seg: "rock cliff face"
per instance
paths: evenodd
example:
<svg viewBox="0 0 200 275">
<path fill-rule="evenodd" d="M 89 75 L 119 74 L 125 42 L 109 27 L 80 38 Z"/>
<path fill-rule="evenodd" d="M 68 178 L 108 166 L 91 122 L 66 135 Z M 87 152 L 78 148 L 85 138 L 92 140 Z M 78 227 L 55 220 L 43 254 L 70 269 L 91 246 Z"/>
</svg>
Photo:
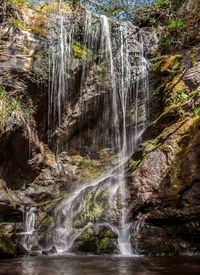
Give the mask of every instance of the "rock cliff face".
<svg viewBox="0 0 200 275">
<path fill-rule="evenodd" d="M 130 220 L 135 220 L 135 224 L 133 227 L 132 240 L 137 249 L 143 253 L 150 253 L 154 254 L 161 253 L 179 253 L 183 254 L 188 252 L 195 253 L 199 253 L 199 225 L 200 221 L 199 212 L 199 200 L 200 192 L 199 185 L 200 181 L 199 174 L 200 156 L 199 145 L 200 124 L 199 115 L 199 106 L 200 102 L 199 93 L 199 33 L 197 32 L 195 36 L 195 40 L 191 40 L 191 34 L 190 29 L 200 25 L 198 17 L 191 23 L 190 18 L 190 14 L 196 13 L 192 7 L 195 5 L 199 6 L 199 1 L 186 1 L 181 7 L 177 7 L 178 19 L 171 19 L 170 22 L 178 20 L 184 22 L 185 26 L 182 31 L 176 26 L 162 26 L 163 22 L 159 22 L 159 16 L 157 20 L 162 37 L 162 31 L 168 32 L 175 37 L 177 42 L 172 41 L 168 47 L 164 50 L 165 56 L 158 53 L 157 57 L 152 60 L 152 65 L 154 77 L 158 82 L 154 88 L 154 92 L 162 96 L 163 111 L 159 117 L 149 125 L 143 134 L 144 143 L 140 144 L 133 154 L 127 166 L 128 187 L 131 195 L 130 198 Z M 163 11 L 167 11 L 167 6 L 159 9 L 152 9 L 148 11 L 157 17 L 159 13 L 163 18 Z M 160 52 L 163 53 L 163 42 L 161 37 L 160 48 Z M 145 20 L 144 13 L 141 20 Z M 171 18 L 175 15 L 170 14 Z"/>
<path fill-rule="evenodd" d="M 54 126 L 52 133 L 48 132 L 47 86 L 49 74 L 45 48 L 46 25 L 48 21 L 48 15 L 56 7 L 46 6 L 35 12 L 26 6 L 15 7 L 7 1 L 1 1 L 0 10 L 1 17 L 0 26 L 0 147 L 0 254 L 7 256 L 25 252 L 14 243 L 9 243 L 8 237 L 13 237 L 22 227 L 24 207 L 37 206 L 36 228 L 43 234 L 51 223 L 49 215 L 56 204 L 69 190 L 89 179 L 93 179 L 103 174 L 115 161 L 115 154 L 109 150 L 109 144 L 102 144 L 97 148 L 90 143 L 94 134 L 93 125 L 100 123 L 94 113 L 103 116 L 99 107 L 105 94 L 109 94 L 109 87 L 102 85 L 98 68 L 92 68 L 87 81 L 92 84 L 87 98 L 79 98 L 78 87 L 73 88 L 70 104 L 60 125 Z M 134 24 L 144 28 L 146 40 L 146 51 L 151 64 L 150 81 L 149 125 L 141 137 L 141 142 L 133 153 L 126 165 L 127 193 L 129 208 L 129 219 L 132 224 L 132 244 L 137 252 L 147 254 L 199 253 L 200 205 L 200 91 L 199 21 L 198 9 L 193 9 L 199 5 L 199 1 L 187 0 L 181 5 L 174 1 L 160 7 L 145 8 L 136 13 Z M 95 244 L 99 243 L 95 253 L 102 252 L 113 252 L 112 243 L 116 242 L 116 236 L 103 232 L 103 241 L 95 239 Z M 75 60 L 71 70 L 76 83 L 80 80 L 81 62 L 85 54 L 80 46 L 74 45 Z M 68 141 L 68 155 L 65 150 L 61 154 L 55 155 L 55 145 L 59 141 L 64 148 L 64 141 Z M 76 249 L 93 243 L 86 233 L 87 239 L 84 244 L 84 237 L 76 242 Z M 156 50 L 154 38 L 151 34 L 155 28 L 159 39 L 159 49 Z M 83 11 L 77 12 L 80 17 L 79 24 L 83 21 Z M 81 109 L 80 102 L 86 102 L 87 108 Z M 80 131 L 84 146 L 80 147 Z M 70 7 L 65 6 L 66 13 Z M 112 235 L 110 243 L 108 234 Z"/>
</svg>

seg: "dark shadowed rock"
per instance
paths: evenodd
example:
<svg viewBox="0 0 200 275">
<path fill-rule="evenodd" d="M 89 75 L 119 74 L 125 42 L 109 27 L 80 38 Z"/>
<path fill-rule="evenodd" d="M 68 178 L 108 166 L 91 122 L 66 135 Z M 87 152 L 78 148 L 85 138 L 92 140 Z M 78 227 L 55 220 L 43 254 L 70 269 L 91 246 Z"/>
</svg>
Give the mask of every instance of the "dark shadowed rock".
<svg viewBox="0 0 200 275">
<path fill-rule="evenodd" d="M 14 242 L 9 238 L 2 233 L 0 231 L 0 258 L 7 258 L 19 256 L 28 254 L 27 253 L 27 252 L 23 247 L 23 246 L 15 242 Z"/>
<path fill-rule="evenodd" d="M 45 255 L 50 255 L 58 253 L 57 252 L 57 250 L 55 246 L 51 246 L 53 247 L 51 249 L 46 251 L 42 251 L 42 254 Z"/>
</svg>

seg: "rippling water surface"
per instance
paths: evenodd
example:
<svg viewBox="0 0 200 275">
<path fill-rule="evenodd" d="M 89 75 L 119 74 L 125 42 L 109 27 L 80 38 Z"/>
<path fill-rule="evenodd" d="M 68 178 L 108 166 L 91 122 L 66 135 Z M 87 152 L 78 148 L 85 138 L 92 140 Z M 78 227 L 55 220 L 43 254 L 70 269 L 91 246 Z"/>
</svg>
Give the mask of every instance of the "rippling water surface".
<svg viewBox="0 0 200 275">
<path fill-rule="evenodd" d="M 0 275 L 108 275 L 122 275 L 124 274 L 129 275 L 164 274 L 181 275 L 200 274 L 200 257 L 133 257 L 127 258 L 107 256 L 39 256 L 35 257 L 28 257 L 6 260 L 0 260 Z"/>
</svg>

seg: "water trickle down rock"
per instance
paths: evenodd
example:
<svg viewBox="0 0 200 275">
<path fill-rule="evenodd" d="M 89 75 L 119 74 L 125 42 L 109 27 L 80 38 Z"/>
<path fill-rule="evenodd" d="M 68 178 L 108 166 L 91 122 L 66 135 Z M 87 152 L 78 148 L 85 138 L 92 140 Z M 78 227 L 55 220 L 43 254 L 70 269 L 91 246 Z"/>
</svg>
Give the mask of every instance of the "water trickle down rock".
<svg viewBox="0 0 200 275">
<path fill-rule="evenodd" d="M 40 244 L 47 248 L 55 245 L 58 250 L 65 251 L 73 250 L 73 244 L 85 232 L 92 228 L 101 228 L 101 226 L 107 226 L 114 231 L 118 239 L 118 248 L 121 254 L 127 255 L 132 253 L 129 230 L 130 225 L 127 219 L 126 193 L 123 164 L 131 153 L 141 133 L 146 126 L 148 113 L 148 64 L 144 55 L 144 33 L 130 23 L 111 21 L 106 16 L 97 16 L 85 11 L 79 24 L 73 21 L 73 12 L 66 15 L 60 14 L 55 19 L 51 18 L 49 29 L 50 44 L 49 49 L 50 58 L 49 113 L 49 126 L 51 134 L 55 136 L 56 146 L 55 151 L 61 152 L 78 124 L 80 134 L 79 145 L 83 146 L 84 142 L 83 138 L 84 128 L 92 123 L 96 118 L 95 135 L 92 141 L 94 145 L 101 148 L 102 144 L 107 144 L 117 155 L 117 163 L 115 167 L 100 179 L 87 183 L 68 194 L 55 208 L 52 221 L 45 232 L 41 236 Z M 95 240 L 99 238 L 99 230 L 95 229 Z M 79 97 L 78 101 L 74 104 L 71 97 Z M 74 68 L 78 68 L 79 74 L 73 75 Z M 80 37 L 80 26 L 81 24 L 82 37 Z M 77 86 L 78 78 L 81 84 Z"/>
<path fill-rule="evenodd" d="M 36 208 L 34 207 L 25 206 L 24 209 L 24 227 L 23 232 L 20 233 L 21 237 L 22 235 L 21 242 L 23 245 L 27 250 L 31 250 L 32 247 L 37 246 L 37 239 L 35 233 L 35 229 L 36 213 Z"/>
</svg>

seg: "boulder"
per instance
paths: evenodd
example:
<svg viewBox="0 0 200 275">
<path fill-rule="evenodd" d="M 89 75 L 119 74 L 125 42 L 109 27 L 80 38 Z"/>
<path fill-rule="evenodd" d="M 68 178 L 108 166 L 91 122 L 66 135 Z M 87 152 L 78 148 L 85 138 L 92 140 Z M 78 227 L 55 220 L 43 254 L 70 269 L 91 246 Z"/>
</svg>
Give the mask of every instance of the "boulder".
<svg viewBox="0 0 200 275">
<path fill-rule="evenodd" d="M 102 225 L 95 228 L 92 227 L 85 230 L 75 241 L 70 251 L 77 252 L 81 252 L 99 254 L 116 254 L 118 251 L 117 235 L 112 229 L 107 226 Z"/>
<path fill-rule="evenodd" d="M 1 231 L 0 233 L 0 258 L 7 258 L 19 256 L 28 254 L 27 253 L 27 252 L 23 246 L 13 241 L 2 233 Z"/>
</svg>

